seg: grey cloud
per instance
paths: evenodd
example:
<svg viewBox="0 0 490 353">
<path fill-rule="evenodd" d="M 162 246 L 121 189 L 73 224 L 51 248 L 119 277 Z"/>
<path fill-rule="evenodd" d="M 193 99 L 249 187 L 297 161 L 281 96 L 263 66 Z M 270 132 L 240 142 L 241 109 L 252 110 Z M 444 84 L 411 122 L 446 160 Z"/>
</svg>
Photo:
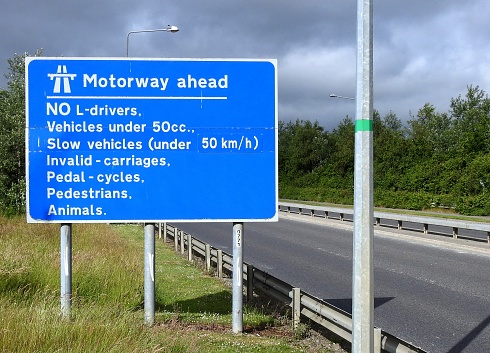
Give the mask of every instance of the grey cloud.
<svg viewBox="0 0 490 353">
<path fill-rule="evenodd" d="M 172 23 L 182 30 L 177 34 L 136 34 L 130 38 L 130 55 L 140 57 L 185 57 L 278 58 L 280 118 L 286 121 L 300 119 L 317 120 L 328 129 L 333 129 L 346 114 L 354 118 L 355 106 L 354 102 L 328 98 L 330 93 L 348 96 L 355 95 L 356 15 L 356 2 L 341 0 L 297 2 L 280 0 L 262 1 L 257 0 L 239 1 L 222 0 L 206 1 L 183 0 L 99 1 L 24 0 L 8 2 L 1 7 L 3 16 L 0 29 L 4 35 L 0 39 L 0 73 L 6 73 L 7 67 L 6 59 L 25 51 L 32 53 L 42 46 L 45 56 L 95 56 L 116 57 L 125 55 L 127 33 L 131 30 L 160 28 Z M 489 20 L 490 3 L 483 0 L 464 2 L 454 0 L 410 1 L 379 0 L 374 2 L 374 106 L 383 114 L 392 111 L 405 120 L 427 102 L 433 103 L 440 111 L 448 110 L 450 98 L 464 93 L 468 84 L 478 85 L 488 92 L 490 88 Z M 5 80 L 0 80 L 0 87 L 6 87 Z"/>
</svg>

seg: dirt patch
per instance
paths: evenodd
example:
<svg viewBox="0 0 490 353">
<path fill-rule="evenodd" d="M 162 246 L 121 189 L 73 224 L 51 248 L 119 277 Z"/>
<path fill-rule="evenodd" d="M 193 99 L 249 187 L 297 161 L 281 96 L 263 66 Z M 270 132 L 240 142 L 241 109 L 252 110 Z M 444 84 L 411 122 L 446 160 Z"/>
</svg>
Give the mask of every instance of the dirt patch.
<svg viewBox="0 0 490 353">
<path fill-rule="evenodd" d="M 346 342 L 337 341 L 329 339 L 321 333 L 307 327 L 303 337 L 298 337 L 298 333 L 293 330 L 289 325 L 280 325 L 278 326 L 268 326 L 263 328 L 251 327 L 244 327 L 243 336 L 249 335 L 259 337 L 280 339 L 295 347 L 302 349 L 307 352 L 312 353 L 328 352 L 333 353 L 347 353 L 349 348 Z M 174 330 L 184 332 L 211 332 L 221 334 L 232 334 L 231 330 L 229 325 L 217 324 L 213 323 L 209 324 L 205 323 L 189 323 L 173 321 L 172 320 L 156 325 L 155 329 L 162 328 L 169 330 Z"/>
</svg>

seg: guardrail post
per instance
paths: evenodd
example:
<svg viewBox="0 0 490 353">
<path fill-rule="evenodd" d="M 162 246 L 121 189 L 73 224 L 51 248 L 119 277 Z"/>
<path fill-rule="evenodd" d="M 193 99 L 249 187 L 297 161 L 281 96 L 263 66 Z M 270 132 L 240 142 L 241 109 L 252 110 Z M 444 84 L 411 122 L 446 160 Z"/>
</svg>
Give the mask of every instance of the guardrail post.
<svg viewBox="0 0 490 353">
<path fill-rule="evenodd" d="M 380 328 L 375 327 L 374 330 L 374 353 L 382 353 L 382 333 Z"/>
<path fill-rule="evenodd" d="M 329 217 L 329 212 L 328 211 L 324 211 L 324 215 L 325 219 L 328 219 Z"/>
<path fill-rule="evenodd" d="M 210 271 L 211 265 L 211 248 L 210 244 L 205 244 L 205 265 L 206 271 Z"/>
<path fill-rule="evenodd" d="M 249 264 L 246 265 L 247 271 L 247 302 L 251 302 L 253 297 L 253 293 L 254 283 L 253 285 L 254 279 L 254 266 Z"/>
<path fill-rule="evenodd" d="M 424 234 L 428 234 L 428 225 L 429 224 L 425 223 L 423 225 L 423 232 Z"/>
<path fill-rule="evenodd" d="M 457 227 L 453 227 L 453 230 L 452 235 L 454 239 L 457 239 L 458 237 L 458 229 Z"/>
<path fill-rule="evenodd" d="M 223 250 L 219 249 L 217 251 L 217 272 L 218 278 L 222 278 L 223 276 L 223 256 L 222 251 Z"/>
<path fill-rule="evenodd" d="M 490 243 L 490 231 L 488 232 L 487 233 L 487 242 Z"/>
<path fill-rule="evenodd" d="M 311 209 L 310 212 L 310 216 L 313 217 L 314 217 L 314 209 Z"/>
<path fill-rule="evenodd" d="M 403 226 L 403 222 L 400 220 L 398 220 L 397 223 L 397 228 L 398 230 L 402 230 Z"/>
<path fill-rule="evenodd" d="M 174 249 L 177 254 L 178 251 L 178 230 L 175 226 L 173 230 L 174 234 Z"/>
<path fill-rule="evenodd" d="M 188 253 L 188 261 L 192 261 L 192 236 L 193 235 L 189 234 L 187 236 Z"/>
<path fill-rule="evenodd" d="M 344 221 L 344 213 L 340 213 L 339 215 L 339 219 L 340 221 Z"/>
<path fill-rule="evenodd" d="M 380 226 L 380 218 L 378 217 L 376 217 L 375 221 L 375 225 L 378 226 Z"/>
<path fill-rule="evenodd" d="M 180 251 L 181 255 L 183 255 L 185 251 L 185 244 L 184 231 L 180 231 Z"/>
<path fill-rule="evenodd" d="M 299 323 L 300 325 L 301 305 L 301 293 L 300 288 L 292 288 L 292 320 L 293 330 L 297 330 Z"/>
</svg>

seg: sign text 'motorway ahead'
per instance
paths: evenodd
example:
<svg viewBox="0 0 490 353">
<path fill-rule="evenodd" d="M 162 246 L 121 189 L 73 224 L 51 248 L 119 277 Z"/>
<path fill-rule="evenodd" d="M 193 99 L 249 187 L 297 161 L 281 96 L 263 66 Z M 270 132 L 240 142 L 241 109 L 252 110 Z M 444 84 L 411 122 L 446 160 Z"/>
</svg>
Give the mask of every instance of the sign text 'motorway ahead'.
<svg viewBox="0 0 490 353">
<path fill-rule="evenodd" d="M 275 60 L 237 60 L 215 59 L 183 60 L 72 58 L 26 58 L 26 136 L 27 214 L 29 222 L 114 222 L 176 220 L 181 221 L 277 221 L 277 77 Z"/>
</svg>

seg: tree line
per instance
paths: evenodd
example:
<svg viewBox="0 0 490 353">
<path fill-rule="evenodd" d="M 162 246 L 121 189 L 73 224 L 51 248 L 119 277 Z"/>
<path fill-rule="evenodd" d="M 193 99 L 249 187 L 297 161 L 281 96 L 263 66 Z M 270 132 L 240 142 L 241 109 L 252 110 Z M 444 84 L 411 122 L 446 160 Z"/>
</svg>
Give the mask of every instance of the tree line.
<svg viewBox="0 0 490 353">
<path fill-rule="evenodd" d="M 440 208 L 452 209 L 461 214 L 490 216 L 490 100 L 486 92 L 478 87 L 469 86 L 465 95 L 451 98 L 448 112 L 437 112 L 434 106 L 427 103 L 404 124 L 392 111 L 382 117 L 376 110 L 373 115 L 374 169 L 374 206 L 417 210 Z M 354 159 L 354 120 L 347 116 L 331 131 L 326 131 L 317 121 L 299 120 L 279 123 L 279 190 L 281 198 L 330 202 L 349 205 L 353 203 Z M 7 89 L 0 88 L 0 214 L 17 214 L 25 212 L 25 73 L 24 60 L 28 53 L 8 59 Z M 33 55 L 40 56 L 42 52 L 38 51 Z"/>
<path fill-rule="evenodd" d="M 25 173 L 25 70 L 24 58 L 29 55 L 26 53 L 22 55 L 16 53 L 13 58 L 8 59 L 9 72 L 4 75 L 7 80 L 7 89 L 0 88 L 0 213 L 7 215 L 19 214 L 25 212 L 25 196 L 26 192 Z M 42 53 L 38 50 L 35 55 L 38 56 Z"/>
<path fill-rule="evenodd" d="M 392 111 L 383 117 L 375 110 L 373 115 L 374 185 L 374 206 L 418 210 L 439 208 L 452 209 L 461 214 L 474 215 L 490 215 L 490 110 L 490 100 L 486 92 L 478 87 L 468 86 L 465 95 L 451 98 L 448 112 L 437 112 L 434 106 L 428 102 L 404 124 Z M 279 166 L 280 198 L 322 201 L 343 204 L 353 204 L 354 156 L 354 121 L 346 116 L 332 132 L 326 131 L 316 122 L 300 120 L 279 124 Z"/>
</svg>

